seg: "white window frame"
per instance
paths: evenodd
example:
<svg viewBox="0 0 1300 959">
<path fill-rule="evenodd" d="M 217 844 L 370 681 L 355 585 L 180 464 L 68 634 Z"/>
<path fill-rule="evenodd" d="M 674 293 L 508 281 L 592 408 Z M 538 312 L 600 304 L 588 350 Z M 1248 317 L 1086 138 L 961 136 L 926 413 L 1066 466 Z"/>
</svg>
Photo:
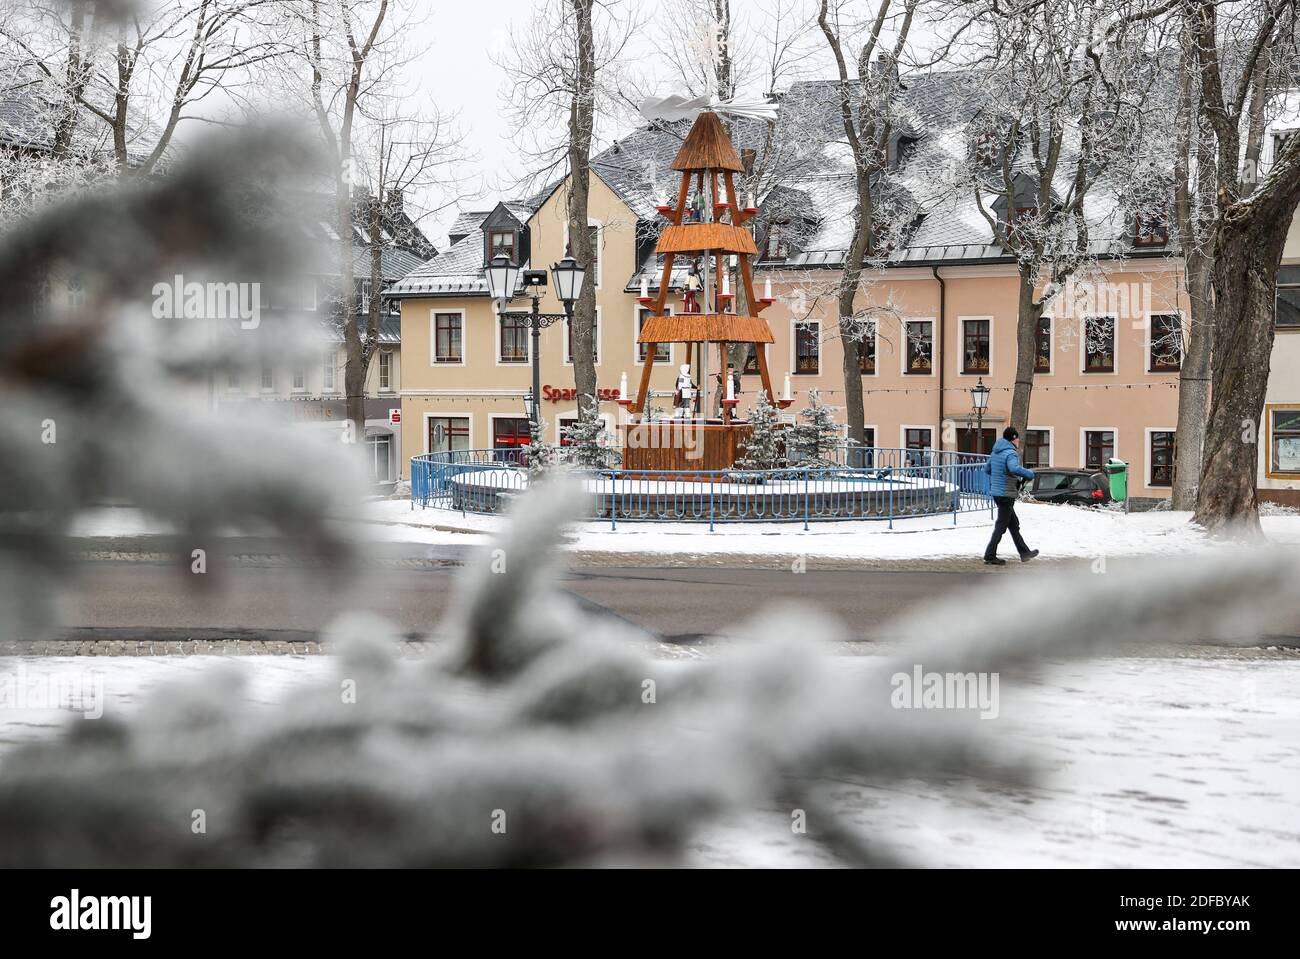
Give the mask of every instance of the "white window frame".
<svg viewBox="0 0 1300 959">
<path fill-rule="evenodd" d="M 363 441 L 367 447 L 367 452 L 371 458 L 371 466 L 374 466 L 374 452 L 370 448 L 373 440 L 377 446 L 380 439 L 384 440 L 388 448 L 388 479 L 382 480 L 375 479 L 375 483 L 392 482 L 395 445 L 393 441 L 394 437 L 393 433 L 374 433 L 363 437 Z"/>
<path fill-rule="evenodd" d="M 1054 427 L 1048 426 L 1037 426 L 1031 425 L 1026 427 L 1026 432 L 1032 431 L 1047 432 L 1049 437 L 1048 462 L 1045 466 L 1037 467 L 1027 467 L 1033 469 L 1056 469 L 1055 462 L 1056 445 L 1055 440 Z M 1023 456 L 1023 445 L 1022 443 L 1021 456 Z"/>
<path fill-rule="evenodd" d="M 1144 361 L 1144 375 L 1178 376 L 1185 357 L 1186 325 L 1187 317 L 1181 309 L 1173 308 L 1160 310 L 1150 310 L 1145 312 L 1145 329 L 1143 353 Z M 1153 319 L 1154 315 L 1171 316 L 1178 316 L 1180 326 L 1180 369 L 1162 372 L 1158 372 L 1151 369 L 1152 354 L 1151 353 L 1153 326 Z"/>
<path fill-rule="evenodd" d="M 876 321 L 874 331 L 872 335 L 875 349 L 875 370 L 871 373 L 861 373 L 859 369 L 859 376 L 879 378 L 881 369 L 881 359 L 879 351 L 879 345 L 880 341 L 879 334 L 879 321 Z"/>
<path fill-rule="evenodd" d="M 554 443 L 558 445 L 561 440 L 561 420 L 567 419 L 578 420 L 580 416 L 580 409 L 576 407 L 556 413 L 550 420 L 552 431 L 554 435 Z M 612 435 L 617 436 L 616 424 L 612 413 L 604 411 L 598 411 L 598 415 L 605 425 L 606 430 Z"/>
<path fill-rule="evenodd" d="M 307 392 L 307 370 L 303 367 L 295 367 L 291 373 L 291 391 L 295 393 L 303 393 Z M 301 380 L 301 385 L 299 385 L 299 380 Z"/>
<path fill-rule="evenodd" d="M 792 378 L 806 377 L 808 378 L 823 376 L 821 345 L 822 347 L 821 333 L 823 325 L 821 319 L 813 319 L 799 320 L 792 317 L 790 323 L 790 346 L 788 370 Z M 818 371 L 814 373 L 805 373 L 797 371 L 797 349 L 798 329 L 801 325 L 807 327 L 813 325 L 817 327 L 816 339 L 818 346 Z M 769 398 L 774 404 L 775 399 Z M 773 388 L 777 388 L 774 383 Z"/>
<path fill-rule="evenodd" d="M 1118 376 L 1120 372 L 1120 317 L 1106 312 L 1081 316 L 1079 321 L 1080 325 L 1078 342 L 1079 348 L 1079 374 L 1087 377 Z M 1088 372 L 1086 368 L 1087 350 L 1087 341 L 1086 324 L 1089 318 L 1110 318 L 1113 322 L 1113 369 L 1110 373 Z"/>
<path fill-rule="evenodd" d="M 935 427 L 931 424 L 907 424 L 905 423 L 900 425 L 899 432 L 899 444 L 898 449 L 905 452 L 908 448 L 906 444 L 906 433 L 908 429 L 925 430 L 930 431 L 930 441 L 931 445 L 922 449 L 934 452 L 938 449 L 934 446 L 935 434 Z"/>
<path fill-rule="evenodd" d="M 604 263 L 604 241 L 606 224 L 602 221 L 589 217 L 587 227 L 597 227 L 596 244 L 596 250 L 597 266 L 593 289 L 600 292 L 602 286 L 602 278 Z M 570 234 L 567 219 L 564 228 L 564 242 L 566 249 L 570 243 Z M 583 283 L 592 282 L 593 278 L 588 275 Z M 589 265 L 585 265 L 589 270 Z"/>
<path fill-rule="evenodd" d="M 595 321 L 596 327 L 595 334 L 595 367 L 601 367 L 603 331 L 604 327 L 601 307 L 598 303 L 595 307 Z M 561 358 L 565 367 L 572 367 L 574 364 L 568 356 L 570 320 L 566 318 L 562 323 L 564 335 L 560 344 Z"/>
<path fill-rule="evenodd" d="M 1175 427 L 1146 427 L 1144 431 L 1144 457 L 1146 461 L 1145 480 L 1146 489 L 1167 490 L 1172 491 L 1172 486 L 1153 486 L 1154 458 L 1152 454 L 1152 434 L 1156 432 L 1170 432 L 1176 435 L 1177 431 Z"/>
<path fill-rule="evenodd" d="M 459 411 L 423 411 L 422 416 L 423 429 L 422 434 L 423 453 L 428 455 L 431 451 L 429 447 L 430 420 L 434 418 L 462 418 L 468 421 L 469 444 L 468 449 L 472 450 L 476 448 L 474 440 L 474 414 L 471 412 Z"/>
<path fill-rule="evenodd" d="M 468 361 L 469 333 L 467 313 L 464 308 L 445 308 L 431 307 L 429 321 L 430 337 L 430 364 L 431 368 L 462 367 L 466 366 Z M 437 356 L 437 314 L 459 314 L 461 318 L 462 336 L 462 353 L 459 361 L 438 361 Z"/>
<path fill-rule="evenodd" d="M 271 393 L 275 392 L 275 371 L 273 366 L 269 365 L 263 365 L 259 372 L 259 379 L 260 391 L 263 393 Z M 267 373 L 270 372 L 270 385 L 267 385 Z"/>
<path fill-rule="evenodd" d="M 393 365 L 394 355 L 392 350 L 380 350 L 376 375 L 377 387 L 380 392 L 394 392 L 393 385 Z M 384 365 L 385 358 L 388 362 L 387 382 L 385 384 Z"/>
<path fill-rule="evenodd" d="M 1083 426 L 1079 428 L 1078 463 L 1078 469 L 1087 469 L 1086 460 L 1086 453 L 1087 445 L 1086 438 L 1088 432 L 1109 431 L 1113 433 L 1113 458 L 1122 459 L 1120 451 L 1120 430 L 1114 426 Z"/>
<path fill-rule="evenodd" d="M 502 329 L 501 314 L 494 310 L 493 315 L 494 339 L 494 362 L 496 367 L 516 369 L 528 367 L 532 360 L 532 335 L 531 328 L 525 323 L 525 359 L 521 361 L 502 361 L 501 357 L 502 337 Z"/>
<path fill-rule="evenodd" d="M 901 321 L 900 334 L 900 375 L 907 379 L 922 379 L 935 377 L 938 363 L 943 361 L 942 352 L 942 346 L 936 342 L 937 328 L 936 318 L 923 316 L 906 317 Z M 907 373 L 908 344 L 907 339 L 907 324 L 914 322 L 925 322 L 930 324 L 931 330 L 931 356 L 932 366 L 929 374 L 923 374 Z M 876 365 L 879 367 L 879 357 Z"/>
<path fill-rule="evenodd" d="M 641 367 L 645 361 L 639 357 L 639 349 L 641 345 L 638 341 L 640 330 L 639 318 L 641 311 L 649 308 L 641 305 L 638 301 L 634 301 L 632 312 L 632 353 L 631 358 L 634 366 Z M 663 363 L 673 364 L 675 354 L 675 344 L 668 343 L 668 358 L 664 360 L 655 360 L 656 365 Z M 666 301 L 665 305 L 666 315 L 670 316 L 674 315 L 674 307 Z M 656 344 L 647 344 L 648 348 Z"/>
<path fill-rule="evenodd" d="M 327 350 L 321 365 L 322 373 L 322 393 L 328 393 L 332 394 L 338 392 L 338 350 Z"/>
<path fill-rule="evenodd" d="M 958 315 L 958 361 L 956 365 L 956 375 L 968 378 L 973 377 L 992 376 L 994 367 L 995 323 L 994 317 L 990 315 Z M 989 326 L 989 369 L 983 372 L 973 373 L 964 373 L 964 358 L 965 324 L 971 321 L 987 321 Z M 920 375 L 918 374 L 904 374 L 908 375 Z"/>
</svg>

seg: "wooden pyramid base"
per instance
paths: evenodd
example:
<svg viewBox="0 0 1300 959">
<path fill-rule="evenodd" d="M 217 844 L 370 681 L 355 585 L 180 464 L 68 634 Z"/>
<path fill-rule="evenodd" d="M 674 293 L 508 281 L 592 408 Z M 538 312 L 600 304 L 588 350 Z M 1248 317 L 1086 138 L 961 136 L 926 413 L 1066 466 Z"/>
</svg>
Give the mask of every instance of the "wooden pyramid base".
<svg viewBox="0 0 1300 959">
<path fill-rule="evenodd" d="M 627 472 L 719 472 L 732 469 L 737 459 L 743 455 L 743 445 L 751 431 L 747 423 L 683 420 L 658 420 L 626 425 L 624 429 L 623 470 Z"/>
</svg>

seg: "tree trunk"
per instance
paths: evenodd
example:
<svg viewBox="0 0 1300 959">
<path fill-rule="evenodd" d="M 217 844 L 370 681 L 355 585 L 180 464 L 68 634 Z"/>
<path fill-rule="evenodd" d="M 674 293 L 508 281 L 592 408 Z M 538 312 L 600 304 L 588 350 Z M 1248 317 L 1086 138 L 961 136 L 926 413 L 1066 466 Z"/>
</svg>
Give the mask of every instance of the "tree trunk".
<svg viewBox="0 0 1300 959">
<path fill-rule="evenodd" d="M 1171 506 L 1177 510 L 1192 510 L 1195 506 L 1202 464 L 1210 394 L 1210 379 L 1213 348 L 1213 314 L 1209 298 L 1209 263 L 1204 255 L 1193 253 L 1187 257 L 1186 280 L 1191 307 L 1186 347 L 1180 368 L 1176 442 L 1176 456 Z"/>
<path fill-rule="evenodd" d="M 870 191 L 870 171 L 866 167 L 867 157 L 857 161 L 857 187 L 858 195 L 854 224 L 854 234 L 847 255 L 837 299 L 839 333 L 842 347 L 842 371 L 844 384 L 845 412 L 848 439 L 853 443 L 862 444 L 864 440 L 865 407 L 859 353 L 861 339 L 857 336 L 853 317 L 856 311 L 855 302 L 863 271 L 863 263 L 871 247 L 873 210 Z"/>
<path fill-rule="evenodd" d="M 1017 330 L 1017 360 L 1009 423 L 1023 436 L 1028 428 L 1030 407 L 1036 364 L 1038 327 L 1043 311 L 1042 302 L 1034 297 L 1036 277 L 1022 268 L 1019 279 Z"/>
<path fill-rule="evenodd" d="M 595 272 L 591 270 L 593 251 L 589 235 L 588 212 L 590 181 L 589 161 L 593 127 L 595 76 L 595 55 L 592 25 L 592 0 L 571 0 L 576 20 L 577 46 L 577 67 L 575 91 L 570 107 L 568 152 L 570 172 L 568 203 L 569 238 L 573 256 L 589 270 L 572 318 L 573 362 L 580 421 L 586 423 L 596 420 L 599 412 L 595 363 Z"/>
<path fill-rule="evenodd" d="M 345 416 L 351 431 L 350 440 L 355 443 L 364 436 L 365 422 L 364 370 L 362 340 L 358 327 L 355 284 L 353 236 L 353 206 L 349 184 L 340 177 L 336 188 L 338 231 L 340 239 L 340 277 L 338 299 L 345 354 L 344 386 L 345 396 Z"/>
<path fill-rule="evenodd" d="M 1293 201 L 1285 217 L 1273 213 L 1274 204 L 1253 205 L 1249 201 L 1229 208 L 1220 222 L 1214 245 L 1214 310 L 1215 326 L 1211 405 L 1194 520 L 1213 532 L 1236 524 L 1242 531 L 1259 533 L 1257 479 L 1261 419 L 1268 382 L 1274 334 L 1276 277 L 1288 227 L 1296 205 Z M 1300 185 L 1293 185 L 1290 191 L 1300 200 Z M 1270 220 L 1261 220 L 1264 215 L 1277 216 Z"/>
</svg>

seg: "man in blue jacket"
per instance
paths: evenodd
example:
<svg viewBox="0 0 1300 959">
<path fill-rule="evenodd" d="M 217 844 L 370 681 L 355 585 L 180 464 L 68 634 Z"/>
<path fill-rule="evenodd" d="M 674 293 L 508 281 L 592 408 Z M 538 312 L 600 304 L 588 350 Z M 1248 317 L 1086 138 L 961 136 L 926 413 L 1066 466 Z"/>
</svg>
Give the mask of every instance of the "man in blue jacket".
<svg viewBox="0 0 1300 959">
<path fill-rule="evenodd" d="M 1014 427 L 1008 426 L 1003 432 L 1003 438 L 996 443 L 984 468 L 989 477 L 989 491 L 997 506 L 997 518 L 993 533 L 984 555 L 984 563 L 991 565 L 1006 565 L 1006 561 L 997 557 L 997 548 L 1005 532 L 1009 532 L 1023 562 L 1027 562 L 1038 555 L 1038 550 L 1030 550 L 1021 536 L 1019 522 L 1014 508 L 1016 497 L 1015 486 L 1009 487 L 1009 477 L 1018 477 L 1032 481 L 1034 473 L 1020 464 L 1017 446 L 1019 435 Z"/>
</svg>

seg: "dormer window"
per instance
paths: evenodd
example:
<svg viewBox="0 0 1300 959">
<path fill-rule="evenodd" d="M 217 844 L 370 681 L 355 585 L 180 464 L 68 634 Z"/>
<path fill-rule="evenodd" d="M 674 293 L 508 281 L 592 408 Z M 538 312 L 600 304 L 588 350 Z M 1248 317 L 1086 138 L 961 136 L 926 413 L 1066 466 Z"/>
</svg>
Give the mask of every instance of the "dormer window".
<svg viewBox="0 0 1300 959">
<path fill-rule="evenodd" d="M 1168 227 L 1164 217 L 1156 214 L 1148 214 L 1138 213 L 1136 217 L 1134 239 L 1134 245 L 1140 247 L 1163 246 L 1168 242 Z"/>
<path fill-rule="evenodd" d="M 768 227 L 764 250 L 764 259 L 771 260 L 781 260 L 786 258 L 786 249 L 780 223 L 770 222 Z"/>
<path fill-rule="evenodd" d="M 1015 238 L 1020 228 L 1020 224 L 1033 224 L 1039 218 L 1039 208 L 1035 206 L 1019 206 L 1015 208 L 1014 214 L 1008 224 L 1008 238 Z"/>
<path fill-rule="evenodd" d="M 989 130 L 979 132 L 974 138 L 973 149 L 975 162 L 984 167 L 991 166 L 998 158 L 998 138 L 996 132 Z"/>
<path fill-rule="evenodd" d="M 512 264 L 517 264 L 516 255 L 516 232 L 509 230 L 498 230 L 489 232 L 489 240 L 488 259 L 489 263 L 495 256 L 503 253 L 508 256 Z"/>
</svg>

